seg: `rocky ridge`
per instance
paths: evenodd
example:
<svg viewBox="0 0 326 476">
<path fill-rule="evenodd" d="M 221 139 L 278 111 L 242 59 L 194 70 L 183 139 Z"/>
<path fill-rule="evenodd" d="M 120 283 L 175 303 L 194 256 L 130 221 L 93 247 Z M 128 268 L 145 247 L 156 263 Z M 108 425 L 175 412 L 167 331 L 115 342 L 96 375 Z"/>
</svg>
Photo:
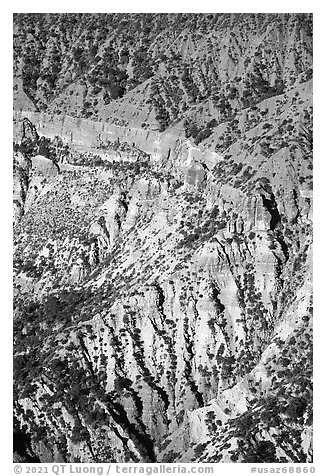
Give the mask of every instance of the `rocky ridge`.
<svg viewBox="0 0 326 476">
<path fill-rule="evenodd" d="M 239 100 L 230 116 L 218 116 L 212 134 L 200 142 L 188 133 L 183 120 L 162 130 L 147 129 L 131 119 L 128 124 L 104 121 L 99 117 L 73 117 L 69 103 L 64 114 L 53 114 L 55 101 L 50 103 L 46 111 L 36 111 L 40 104 L 25 86 L 14 120 L 15 226 L 15 430 L 17 439 L 25 444 L 15 453 L 25 460 L 55 461 L 230 462 L 312 462 L 311 331 L 312 293 L 311 263 L 312 221 L 312 137 L 311 78 L 304 74 L 248 106 Z M 301 17 L 293 17 L 302 50 L 309 52 Z M 283 80 L 293 70 L 291 47 L 281 68 Z M 201 131 L 199 107 L 206 118 L 206 99 L 202 97 L 193 114 Z M 309 55 L 301 52 L 296 64 L 309 68 Z M 109 103 L 107 112 L 125 102 L 125 96 Z M 227 27 L 238 39 L 242 36 L 231 21 Z M 136 102 L 143 96 L 137 89 L 146 86 L 147 79 L 133 92 Z M 292 30 L 282 36 L 293 46 Z M 262 42 L 259 48 L 263 55 L 268 46 Z M 222 59 L 227 66 L 231 59 L 225 54 Z M 277 23 L 267 31 L 277 32 Z M 228 67 L 221 68 L 221 79 Z"/>
</svg>

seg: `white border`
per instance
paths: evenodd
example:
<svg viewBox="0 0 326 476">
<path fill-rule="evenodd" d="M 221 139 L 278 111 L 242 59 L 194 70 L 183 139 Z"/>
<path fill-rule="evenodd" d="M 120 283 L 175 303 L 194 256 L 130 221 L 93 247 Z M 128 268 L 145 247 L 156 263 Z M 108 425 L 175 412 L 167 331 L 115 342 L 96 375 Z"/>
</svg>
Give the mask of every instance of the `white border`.
<svg viewBox="0 0 326 476">
<path fill-rule="evenodd" d="M 314 228 L 314 294 L 315 310 L 314 333 L 314 378 L 315 382 L 314 399 L 314 464 L 317 475 L 326 474 L 326 467 L 324 453 L 326 420 L 325 415 L 326 398 L 325 377 L 326 360 L 324 351 L 326 334 L 325 326 L 326 318 L 324 310 L 326 306 L 324 301 L 325 289 L 324 281 L 325 277 L 326 215 L 326 176 L 325 172 L 326 156 L 323 138 L 326 132 L 325 108 L 326 80 L 325 68 L 326 26 L 325 9 L 319 1 L 282 1 L 264 2 L 252 1 L 248 2 L 232 1 L 220 3 L 209 1 L 192 2 L 167 0 L 163 2 L 147 1 L 90 2 L 72 1 L 59 1 L 48 3 L 41 1 L 17 1 L 4 5 L 1 14 L 1 74 L 1 154 L 0 183 L 1 225 L 1 291 L 2 305 L 1 322 L 2 326 L 1 339 L 1 377 L 2 389 L 1 393 L 2 427 L 0 431 L 1 474 L 8 475 L 14 474 L 12 460 L 12 342 L 12 279 L 11 275 L 12 263 L 12 170 L 11 166 L 12 146 L 12 16 L 13 12 L 149 12 L 219 12 L 223 13 L 254 12 L 314 12 L 314 106 L 315 110 L 314 131 L 315 146 L 314 151 L 314 193 L 315 199 Z M 232 470 L 224 464 L 217 464 L 215 474 L 249 474 L 249 468 L 239 464 L 232 464 Z M 272 465 L 258 465 L 267 467 Z"/>
</svg>

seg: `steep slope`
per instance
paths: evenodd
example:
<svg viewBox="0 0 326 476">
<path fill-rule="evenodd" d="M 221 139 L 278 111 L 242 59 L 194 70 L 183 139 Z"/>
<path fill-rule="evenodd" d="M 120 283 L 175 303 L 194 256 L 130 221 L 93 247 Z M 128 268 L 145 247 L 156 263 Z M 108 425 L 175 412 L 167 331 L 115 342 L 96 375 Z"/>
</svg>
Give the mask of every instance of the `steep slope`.
<svg viewBox="0 0 326 476">
<path fill-rule="evenodd" d="M 35 82 L 22 81 L 17 90 L 34 103 L 34 108 L 18 102 L 14 123 L 16 224 L 15 229 L 15 432 L 24 444 L 19 457 L 43 461 L 284 462 L 312 462 L 311 314 L 312 310 L 312 151 L 311 20 L 309 15 L 182 15 L 119 16 L 69 15 L 47 16 L 19 15 L 16 21 L 17 64 L 26 62 L 26 48 L 38 44 L 47 49 L 43 22 L 50 27 L 52 42 L 65 44 L 51 99 L 45 95 L 44 79 L 39 76 L 40 65 L 34 68 Z M 140 32 L 130 44 L 149 42 L 153 76 L 141 76 L 105 108 L 96 93 L 88 93 L 100 103 L 87 114 L 76 108 L 77 78 L 66 84 L 62 75 L 69 70 L 70 52 L 61 35 L 73 41 L 74 34 L 62 26 L 78 17 L 82 45 L 88 36 L 104 36 L 103 45 L 111 41 L 111 53 L 121 57 L 120 45 L 131 23 Z M 186 88 L 181 94 L 186 106 L 176 96 L 177 112 L 157 117 L 156 94 L 167 101 L 175 96 L 165 89 L 176 80 L 171 59 L 160 58 L 164 52 L 182 66 L 192 64 L 189 73 L 205 93 L 189 102 Z M 210 56 L 214 65 L 210 74 L 203 59 L 212 41 L 219 51 Z M 107 26 L 105 36 L 93 23 L 100 20 Z M 84 78 L 89 81 L 90 69 L 85 57 Z M 131 75 L 132 59 L 123 63 Z M 250 78 L 246 95 L 242 79 Z M 147 92 L 151 90 L 149 103 L 144 104 Z M 223 95 L 216 100 L 213 88 Z M 196 67 L 202 64 L 202 76 Z"/>
<path fill-rule="evenodd" d="M 67 113 L 71 116 L 101 118 L 118 124 L 163 130 L 175 122 L 189 117 L 186 132 L 199 142 L 207 136 L 214 125 L 230 117 L 241 107 L 252 106 L 264 98 L 276 95 L 301 81 L 303 76 L 311 74 L 312 32 L 312 17 L 306 14 L 239 14 L 75 14 L 17 14 L 14 18 L 14 41 L 16 109 L 24 108 L 22 89 L 36 108 L 58 114 Z"/>
</svg>

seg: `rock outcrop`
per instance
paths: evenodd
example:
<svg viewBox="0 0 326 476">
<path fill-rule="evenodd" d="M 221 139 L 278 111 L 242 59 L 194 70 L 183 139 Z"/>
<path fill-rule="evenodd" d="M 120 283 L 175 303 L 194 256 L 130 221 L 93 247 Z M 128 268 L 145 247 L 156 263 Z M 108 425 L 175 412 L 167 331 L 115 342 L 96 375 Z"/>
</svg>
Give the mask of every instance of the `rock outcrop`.
<svg viewBox="0 0 326 476">
<path fill-rule="evenodd" d="M 237 62 L 219 51 L 220 81 L 229 84 L 233 113 L 224 105 L 210 135 L 199 141 L 177 119 L 164 130 L 145 129 L 121 112 L 120 125 L 95 117 L 78 118 L 71 115 L 76 95 L 60 114 L 53 114 L 60 94 L 67 94 L 62 76 L 58 80 L 58 95 L 45 112 L 17 109 L 15 116 L 15 196 L 17 211 L 15 231 L 15 331 L 14 402 L 15 430 L 21 442 L 16 452 L 16 461 L 93 462 L 312 462 L 312 207 L 311 76 L 307 72 L 311 64 L 309 17 L 276 15 L 261 39 L 252 46 L 270 66 L 274 90 L 259 97 L 259 90 L 267 81 L 251 66 L 255 87 L 248 105 L 238 98 L 227 70 L 236 78 Z M 239 72 L 247 71 L 249 30 L 254 28 L 250 21 L 241 26 L 236 15 L 217 20 L 217 38 L 228 29 L 228 40 L 243 59 Z M 183 58 L 202 58 L 204 47 L 189 36 L 181 49 Z M 270 46 L 271 38 L 289 46 L 282 67 Z M 29 86 L 24 88 L 33 96 L 35 104 L 46 103 L 46 90 Z M 194 107 L 193 117 L 207 116 L 207 101 L 203 97 Z M 148 78 L 134 90 L 136 104 L 142 101 Z M 123 109 L 124 97 L 111 102 L 103 112 Z M 292 70 L 298 70 L 298 77 L 291 81 Z M 260 28 L 265 19 L 252 21 Z M 18 37 L 24 28 L 18 21 Z M 285 88 L 276 87 L 282 78 Z M 144 104 L 140 117 L 148 110 Z M 286 33 L 281 26 L 291 26 Z M 302 38 L 294 48 L 296 37 Z"/>
</svg>

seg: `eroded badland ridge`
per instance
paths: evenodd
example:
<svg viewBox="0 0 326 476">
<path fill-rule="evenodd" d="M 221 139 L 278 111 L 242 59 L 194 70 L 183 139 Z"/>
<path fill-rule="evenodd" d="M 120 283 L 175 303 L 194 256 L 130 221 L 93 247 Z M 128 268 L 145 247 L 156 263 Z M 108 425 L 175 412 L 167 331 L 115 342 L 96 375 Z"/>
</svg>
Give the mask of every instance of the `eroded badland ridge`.
<svg viewBox="0 0 326 476">
<path fill-rule="evenodd" d="M 312 462 L 312 325 L 312 20 L 309 14 L 97 14 L 17 14 L 14 18 L 14 202 L 15 219 L 14 406 L 15 457 L 16 461 L 93 462 Z"/>
</svg>

